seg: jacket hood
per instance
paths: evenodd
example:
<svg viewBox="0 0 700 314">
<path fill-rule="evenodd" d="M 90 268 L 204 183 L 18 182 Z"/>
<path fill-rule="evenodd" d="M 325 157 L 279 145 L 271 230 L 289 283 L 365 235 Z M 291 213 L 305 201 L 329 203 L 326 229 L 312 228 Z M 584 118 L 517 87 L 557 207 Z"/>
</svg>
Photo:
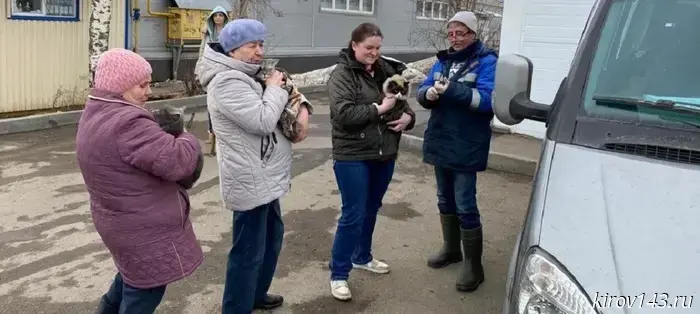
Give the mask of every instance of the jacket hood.
<svg viewBox="0 0 700 314">
<path fill-rule="evenodd" d="M 210 38 L 209 41 L 212 42 L 218 42 L 218 33 L 216 30 L 213 18 L 216 13 L 224 13 L 224 20 L 223 25 L 227 24 L 229 20 L 228 13 L 225 8 L 221 6 L 216 6 L 209 15 L 207 19 L 207 26 L 208 34 Z"/>
<path fill-rule="evenodd" d="M 339 53 L 338 57 L 337 64 L 342 64 L 348 67 L 353 69 L 364 70 L 364 65 L 358 61 L 351 55 L 352 51 L 348 48 L 343 48 Z M 400 74 L 408 68 L 406 64 L 399 60 L 389 57 L 380 54 L 380 57 L 375 64 L 383 68 L 387 68 L 388 67 L 393 68 L 394 72 Z"/>
<path fill-rule="evenodd" d="M 219 73 L 227 71 L 234 70 L 242 72 L 254 78 L 261 71 L 261 65 L 249 63 L 234 59 L 224 53 L 222 47 L 217 43 L 210 43 L 212 44 L 206 45 L 202 59 L 197 63 L 196 74 L 205 89 L 209 83 Z"/>
<path fill-rule="evenodd" d="M 360 69 L 364 68 L 362 64 L 358 62 L 355 58 L 350 56 L 350 52 L 351 52 L 349 48 L 345 48 L 341 49 L 338 55 L 337 64 L 341 64 L 346 66 L 350 68 Z"/>
</svg>

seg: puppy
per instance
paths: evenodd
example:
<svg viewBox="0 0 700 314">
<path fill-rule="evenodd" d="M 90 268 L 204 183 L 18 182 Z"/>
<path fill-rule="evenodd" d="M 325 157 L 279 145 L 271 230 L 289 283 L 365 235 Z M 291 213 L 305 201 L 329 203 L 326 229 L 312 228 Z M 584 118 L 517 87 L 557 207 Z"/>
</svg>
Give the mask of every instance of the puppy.
<svg viewBox="0 0 700 314">
<path fill-rule="evenodd" d="M 152 111 L 153 116 L 161 128 L 167 133 L 177 137 L 181 134 L 186 131 L 184 121 L 185 107 L 175 108 L 171 106 L 166 106 L 161 109 L 156 109 Z M 201 175 L 203 167 L 203 155 L 200 151 L 194 173 L 189 177 L 176 182 L 187 189 L 192 188 Z M 187 125 L 190 126 L 192 122 L 194 114 Z"/>
<path fill-rule="evenodd" d="M 384 114 L 384 121 L 391 121 L 398 120 L 402 115 L 407 105 L 408 107 L 407 99 L 410 92 L 410 85 L 403 76 L 396 74 L 385 80 L 383 84 L 383 94 L 388 95 L 394 94 L 397 99 L 396 105 Z"/>
</svg>

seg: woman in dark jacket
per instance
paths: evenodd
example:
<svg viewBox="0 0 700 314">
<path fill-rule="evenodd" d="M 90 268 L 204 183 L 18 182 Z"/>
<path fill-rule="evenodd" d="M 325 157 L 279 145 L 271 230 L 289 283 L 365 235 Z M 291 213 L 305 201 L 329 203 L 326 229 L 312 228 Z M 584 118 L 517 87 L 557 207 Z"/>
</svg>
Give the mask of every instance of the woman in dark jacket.
<svg viewBox="0 0 700 314">
<path fill-rule="evenodd" d="M 386 79 L 404 71 L 408 67 L 400 61 L 379 55 L 383 37 L 379 27 L 370 23 L 362 23 L 352 33 L 348 48 L 341 50 L 337 64 L 327 83 L 330 97 L 334 172 L 342 200 L 342 212 L 338 224 L 332 250 L 330 287 L 332 295 L 339 300 L 351 300 L 351 294 L 347 281 L 351 268 L 357 268 L 376 273 L 389 273 L 388 265 L 374 258 L 371 252 L 372 237 L 378 211 L 382 204 L 382 199 L 392 178 L 402 131 L 411 129 L 415 122 L 415 114 L 404 100 L 398 100 L 393 94 L 385 95 L 382 86 Z"/>
</svg>

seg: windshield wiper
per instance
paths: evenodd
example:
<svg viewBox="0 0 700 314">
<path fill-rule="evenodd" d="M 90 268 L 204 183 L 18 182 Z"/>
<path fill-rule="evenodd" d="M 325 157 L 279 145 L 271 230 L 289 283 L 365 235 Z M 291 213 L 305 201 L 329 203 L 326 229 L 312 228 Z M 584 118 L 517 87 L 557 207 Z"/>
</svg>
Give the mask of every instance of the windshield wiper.
<svg viewBox="0 0 700 314">
<path fill-rule="evenodd" d="M 593 98 L 598 104 L 612 104 L 617 105 L 640 106 L 682 113 L 694 114 L 696 115 L 700 114 L 700 106 L 691 103 L 674 101 L 662 99 L 657 101 L 652 101 L 627 97 L 618 97 L 610 96 L 594 95 Z"/>
<path fill-rule="evenodd" d="M 597 102 L 595 103 L 605 106 L 609 106 L 609 104 L 617 105 L 640 106 L 675 112 L 698 115 L 700 114 L 700 106 L 692 103 L 674 101 L 663 99 L 657 101 L 653 101 L 626 97 L 619 97 L 609 96 L 595 95 L 591 98 Z M 670 119 L 660 116 L 661 119 L 677 122 L 698 128 L 700 128 L 700 124 L 682 120 Z"/>
</svg>

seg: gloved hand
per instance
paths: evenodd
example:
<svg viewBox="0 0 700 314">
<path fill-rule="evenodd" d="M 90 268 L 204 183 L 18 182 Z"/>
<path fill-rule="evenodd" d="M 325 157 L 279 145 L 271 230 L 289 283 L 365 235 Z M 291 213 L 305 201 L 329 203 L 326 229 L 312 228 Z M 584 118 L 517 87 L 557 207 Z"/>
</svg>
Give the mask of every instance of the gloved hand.
<svg viewBox="0 0 700 314">
<path fill-rule="evenodd" d="M 426 92 L 426 99 L 430 101 L 435 101 L 439 98 L 439 94 L 436 88 L 434 87 L 430 87 Z"/>
<path fill-rule="evenodd" d="M 445 92 L 449 85 L 449 81 L 445 80 L 443 81 L 435 81 L 434 86 L 433 86 L 436 90 L 438 94 L 442 94 Z"/>
</svg>

